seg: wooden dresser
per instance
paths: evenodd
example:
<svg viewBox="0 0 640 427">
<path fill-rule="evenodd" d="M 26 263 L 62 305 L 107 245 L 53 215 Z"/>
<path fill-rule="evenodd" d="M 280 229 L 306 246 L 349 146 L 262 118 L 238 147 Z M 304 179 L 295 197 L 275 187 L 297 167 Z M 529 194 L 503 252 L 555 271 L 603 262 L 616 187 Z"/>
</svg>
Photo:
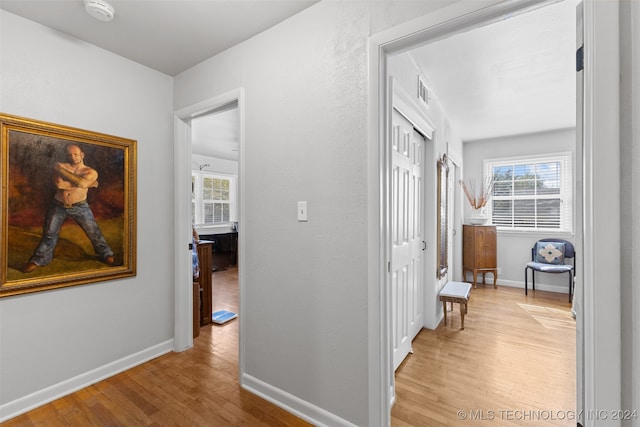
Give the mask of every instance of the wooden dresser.
<svg viewBox="0 0 640 427">
<path fill-rule="evenodd" d="M 490 271 L 493 275 L 493 286 L 496 287 L 497 279 L 497 235 L 496 226 L 490 225 L 463 225 L 463 275 L 465 279 L 468 271 L 471 271 L 473 275 L 473 286 L 476 287 L 477 283 L 477 274 L 482 272 L 483 280 L 485 284 L 485 274 Z"/>
</svg>

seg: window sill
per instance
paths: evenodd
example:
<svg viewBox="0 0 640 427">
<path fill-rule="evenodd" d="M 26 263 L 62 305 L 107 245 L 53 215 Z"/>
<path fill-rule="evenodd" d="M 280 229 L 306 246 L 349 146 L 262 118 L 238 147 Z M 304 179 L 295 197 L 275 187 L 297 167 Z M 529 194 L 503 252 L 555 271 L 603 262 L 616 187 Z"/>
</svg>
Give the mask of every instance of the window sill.
<svg viewBox="0 0 640 427">
<path fill-rule="evenodd" d="M 564 237 L 569 238 L 575 237 L 575 233 L 566 231 L 561 231 L 541 229 L 537 230 L 509 230 L 501 229 L 497 226 L 497 232 L 498 234 L 507 236 L 511 235 L 516 236 L 541 236 L 539 235 L 551 236 L 560 238 Z"/>
<path fill-rule="evenodd" d="M 195 228 L 198 234 L 213 234 L 225 232 L 229 232 L 233 231 L 233 223 L 229 222 L 230 223 L 225 223 L 213 225 L 196 225 Z"/>
</svg>

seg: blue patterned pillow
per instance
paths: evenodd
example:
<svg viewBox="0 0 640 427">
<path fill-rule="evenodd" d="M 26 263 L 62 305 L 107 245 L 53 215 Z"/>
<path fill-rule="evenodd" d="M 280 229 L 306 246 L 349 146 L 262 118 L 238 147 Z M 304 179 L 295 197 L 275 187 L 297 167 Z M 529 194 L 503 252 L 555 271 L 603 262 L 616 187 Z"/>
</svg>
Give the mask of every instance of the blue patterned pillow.
<svg viewBox="0 0 640 427">
<path fill-rule="evenodd" d="M 535 252 L 535 262 L 542 263 L 559 265 L 564 264 L 564 258 L 565 244 L 562 242 L 537 242 Z"/>
</svg>

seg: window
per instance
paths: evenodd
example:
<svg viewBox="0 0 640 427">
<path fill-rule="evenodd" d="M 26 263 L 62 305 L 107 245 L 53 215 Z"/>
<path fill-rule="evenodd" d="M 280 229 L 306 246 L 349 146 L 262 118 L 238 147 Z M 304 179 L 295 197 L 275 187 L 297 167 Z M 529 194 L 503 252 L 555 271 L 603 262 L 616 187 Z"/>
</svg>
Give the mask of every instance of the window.
<svg viewBox="0 0 640 427">
<path fill-rule="evenodd" d="M 193 171 L 192 174 L 192 220 L 195 225 L 210 225 L 223 224 L 232 221 L 233 215 L 234 192 L 233 177 L 217 175 Z"/>
<path fill-rule="evenodd" d="M 490 176 L 493 181 L 492 201 L 489 205 L 490 214 L 494 225 L 502 230 L 529 231 L 537 230 L 573 232 L 573 191 L 571 158 L 568 152 L 547 157 L 516 159 L 494 159 L 485 161 L 485 177 Z"/>
</svg>

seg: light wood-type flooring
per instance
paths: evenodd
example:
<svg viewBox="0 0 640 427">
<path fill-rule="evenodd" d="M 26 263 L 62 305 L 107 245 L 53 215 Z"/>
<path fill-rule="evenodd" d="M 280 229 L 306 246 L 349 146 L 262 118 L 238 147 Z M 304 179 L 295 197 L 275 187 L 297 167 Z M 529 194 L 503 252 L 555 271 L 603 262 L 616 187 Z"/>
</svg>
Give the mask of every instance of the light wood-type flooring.
<svg viewBox="0 0 640 427">
<path fill-rule="evenodd" d="M 414 351 L 396 371 L 396 402 L 392 410 L 392 426 L 517 426 L 575 426 L 575 420 L 543 421 L 532 417 L 561 416 L 575 407 L 575 323 L 570 316 L 566 295 L 536 291 L 527 297 L 519 289 L 478 285 L 472 292 L 464 329 L 459 331 L 460 319 L 458 304 L 448 314 L 449 324 L 439 326 L 435 331 L 423 330 L 412 343 Z M 202 327 L 193 349 L 180 353 L 170 353 L 5 422 L 3 426 L 307 426 L 311 425 L 266 401 L 238 387 L 238 319 L 222 326 L 210 325 Z M 213 273 L 213 309 L 238 310 L 237 268 Z"/>
<path fill-rule="evenodd" d="M 575 360 L 575 322 L 571 315 L 571 306 L 567 301 L 567 294 L 534 291 L 525 296 L 523 290 L 499 286 L 495 290 L 492 285 L 479 285 L 471 293 L 464 330 L 460 330 L 460 315 L 458 303 L 448 314 L 448 326 L 442 324 L 434 331 L 423 329 L 413 341 L 414 353 L 409 355 L 396 371 L 396 403 L 392 409 L 392 423 L 393 427 L 416 426 L 575 426 L 576 365 Z"/>
</svg>

